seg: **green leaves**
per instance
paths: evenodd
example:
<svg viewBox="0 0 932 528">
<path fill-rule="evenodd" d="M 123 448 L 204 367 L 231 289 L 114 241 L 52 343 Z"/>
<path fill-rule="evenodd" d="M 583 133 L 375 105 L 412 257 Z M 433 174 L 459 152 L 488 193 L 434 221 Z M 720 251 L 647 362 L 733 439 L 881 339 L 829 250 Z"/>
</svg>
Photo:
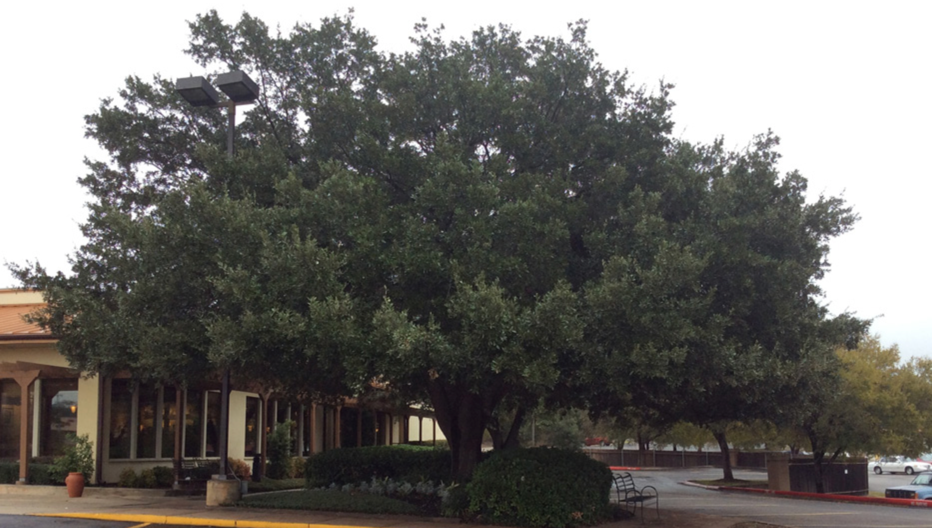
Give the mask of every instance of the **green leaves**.
<svg viewBox="0 0 932 528">
<path fill-rule="evenodd" d="M 632 401 L 661 421 L 720 422 L 765 414 L 783 379 L 812 333 L 818 333 L 817 280 L 827 265 L 827 243 L 857 220 L 842 200 L 829 197 L 807 204 L 805 178 L 777 171 L 777 137 L 765 133 L 745 152 L 727 152 L 721 144 L 695 146 L 672 139 L 670 85 L 661 83 L 655 92 L 629 86 L 624 73 L 606 71 L 587 42 L 585 23 L 571 25 L 568 38 L 524 37 L 506 26 L 486 27 L 455 41 L 420 25 L 406 54 L 383 54 L 350 14 L 275 32 L 247 13 L 232 25 L 211 12 L 192 21 L 189 53 L 210 75 L 243 68 L 261 87 L 261 96 L 236 128 L 236 156 L 225 155 L 225 118 L 217 109 L 188 107 L 174 92 L 171 80 L 129 78 L 124 88 L 86 119 L 87 133 L 108 151 L 109 160 L 90 162 L 82 183 L 92 195 L 84 245 L 74 257 L 73 275 L 50 277 L 37 265 L 16 271 L 26 284 L 46 290 L 50 306 L 38 319 L 61 337 L 60 349 L 76 367 L 91 372 L 131 371 L 139 377 L 186 384 L 228 365 L 268 389 L 315 400 L 361 395 L 376 380 L 402 402 L 430 400 L 454 451 L 458 476 L 469 475 L 489 420 L 513 414 L 515 423 L 540 402 L 624 415 Z"/>
</svg>

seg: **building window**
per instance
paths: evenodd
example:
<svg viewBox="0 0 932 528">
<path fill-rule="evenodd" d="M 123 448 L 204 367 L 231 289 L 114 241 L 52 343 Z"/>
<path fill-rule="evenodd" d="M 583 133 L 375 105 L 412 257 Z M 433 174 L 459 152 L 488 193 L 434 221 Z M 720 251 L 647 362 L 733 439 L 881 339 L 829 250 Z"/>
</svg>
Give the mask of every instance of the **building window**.
<svg viewBox="0 0 932 528">
<path fill-rule="evenodd" d="M 116 379 L 111 382 L 109 455 L 110 459 L 126 459 L 131 458 L 133 402 L 133 394 L 131 389 L 130 380 L 122 379 Z"/>
<path fill-rule="evenodd" d="M 184 441 L 184 456 L 190 458 L 197 458 L 202 456 L 203 422 L 203 392 L 197 391 L 187 391 L 186 395 L 185 418 Z"/>
<path fill-rule="evenodd" d="M 19 458 L 19 442 L 22 406 L 21 401 L 21 388 L 14 380 L 0 380 L 0 458 Z"/>
<path fill-rule="evenodd" d="M 177 399 L 176 389 L 170 388 L 163 389 L 161 420 L 161 458 L 172 458 L 174 455 L 174 438 L 176 425 L 177 411 L 176 405 Z"/>
<path fill-rule="evenodd" d="M 150 385 L 138 385 L 134 388 L 130 380 L 116 379 L 111 382 L 110 404 L 109 459 L 143 459 L 172 458 L 174 454 L 174 436 L 177 422 L 176 391 L 173 387 L 158 387 Z M 185 432 L 193 448 L 190 452 L 185 448 L 183 457 L 201 457 L 200 409 L 201 393 L 193 391 L 187 395 L 188 409 L 185 422 L 192 421 L 195 426 L 190 429 L 186 423 Z"/>
<path fill-rule="evenodd" d="M 62 454 L 64 449 L 68 446 L 68 434 L 77 432 L 78 398 L 78 379 L 45 379 L 41 381 L 40 429 L 40 456 L 57 456 Z"/>
<path fill-rule="evenodd" d="M 244 456 L 254 456 L 260 452 L 258 445 L 260 437 L 259 417 L 260 415 L 260 402 L 259 398 L 251 397 L 246 397 L 246 403 L 245 440 L 245 445 Z"/>
<path fill-rule="evenodd" d="M 207 391 L 207 420 L 206 429 L 205 456 L 210 457 L 219 456 L 219 429 L 221 421 L 220 418 L 220 393 L 217 391 Z"/>
<path fill-rule="evenodd" d="M 148 385 L 142 385 L 137 388 L 136 454 L 134 458 L 155 458 L 157 437 L 156 421 L 159 398 L 159 389 Z"/>
</svg>

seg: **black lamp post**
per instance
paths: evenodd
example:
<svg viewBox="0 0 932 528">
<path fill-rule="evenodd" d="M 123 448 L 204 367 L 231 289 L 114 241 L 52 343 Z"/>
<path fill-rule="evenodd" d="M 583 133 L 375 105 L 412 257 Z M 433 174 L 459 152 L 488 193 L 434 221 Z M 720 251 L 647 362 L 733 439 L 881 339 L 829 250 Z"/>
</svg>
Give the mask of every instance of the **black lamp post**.
<svg viewBox="0 0 932 528">
<path fill-rule="evenodd" d="M 235 109 L 237 105 L 252 104 L 259 95 L 258 85 L 243 71 L 233 71 L 218 76 L 215 84 L 229 99 L 221 103 L 219 95 L 212 85 L 203 77 L 199 76 L 178 79 L 174 88 L 190 105 L 197 107 L 206 106 L 216 108 L 228 108 L 227 149 L 228 156 L 232 159 L 234 152 Z M 219 433 L 220 479 L 226 479 L 229 471 L 228 458 L 229 405 L 230 383 L 230 370 L 227 366 L 224 370 L 222 381 L 220 429 Z"/>
</svg>

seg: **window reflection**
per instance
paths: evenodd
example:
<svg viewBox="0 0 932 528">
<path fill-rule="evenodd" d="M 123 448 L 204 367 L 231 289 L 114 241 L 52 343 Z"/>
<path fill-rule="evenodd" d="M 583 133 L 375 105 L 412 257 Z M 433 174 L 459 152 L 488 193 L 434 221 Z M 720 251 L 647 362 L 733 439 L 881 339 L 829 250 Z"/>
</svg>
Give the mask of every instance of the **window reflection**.
<svg viewBox="0 0 932 528">
<path fill-rule="evenodd" d="M 41 381 L 40 434 L 40 455 L 45 456 L 60 456 L 68 445 L 68 433 L 76 433 L 77 429 L 78 397 L 78 379 L 46 379 Z"/>
</svg>

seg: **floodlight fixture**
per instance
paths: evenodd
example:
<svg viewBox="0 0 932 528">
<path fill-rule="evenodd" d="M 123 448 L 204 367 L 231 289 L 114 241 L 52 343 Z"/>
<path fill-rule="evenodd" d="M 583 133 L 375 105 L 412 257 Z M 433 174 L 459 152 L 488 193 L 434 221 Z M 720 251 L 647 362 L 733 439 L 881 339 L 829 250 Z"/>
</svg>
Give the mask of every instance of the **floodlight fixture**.
<svg viewBox="0 0 932 528">
<path fill-rule="evenodd" d="M 258 98 L 259 92 L 259 87 L 245 72 L 238 70 L 219 75 L 216 80 L 217 87 L 231 99 L 234 103 L 245 103 L 253 101 Z"/>
<path fill-rule="evenodd" d="M 197 76 L 177 79 L 174 90 L 194 107 L 226 107 L 228 119 L 227 132 L 227 154 L 232 160 L 234 153 L 234 135 L 236 106 L 240 104 L 250 104 L 258 98 L 260 88 L 245 72 L 237 70 L 219 75 L 216 80 L 216 84 L 230 100 L 221 103 L 218 92 L 203 76 Z M 219 456 L 220 460 L 219 479 L 225 479 L 229 472 L 228 455 L 230 376 L 230 368 L 226 367 L 223 371 L 221 389 L 221 407 L 219 445 Z"/>
<path fill-rule="evenodd" d="M 196 107 L 207 106 L 218 106 L 220 99 L 219 94 L 209 82 L 203 76 L 195 76 L 193 77 L 181 78 L 176 81 L 175 90 L 180 95 L 191 105 Z"/>
</svg>

